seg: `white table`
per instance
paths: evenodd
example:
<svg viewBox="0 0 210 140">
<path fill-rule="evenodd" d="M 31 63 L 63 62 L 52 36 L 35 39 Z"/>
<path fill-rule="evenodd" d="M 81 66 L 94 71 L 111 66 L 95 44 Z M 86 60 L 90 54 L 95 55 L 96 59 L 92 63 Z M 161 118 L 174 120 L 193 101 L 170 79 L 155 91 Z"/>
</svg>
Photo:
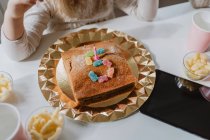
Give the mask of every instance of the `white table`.
<svg viewBox="0 0 210 140">
<path fill-rule="evenodd" d="M 110 28 L 124 32 L 145 43 L 147 48 L 152 54 L 158 69 L 186 78 L 182 68 L 182 59 L 185 53 L 187 52 L 186 47 L 187 38 L 191 23 L 191 18 L 192 14 L 199 10 L 192 9 L 189 3 L 185 3 L 177 5 L 159 9 L 157 18 L 151 23 L 140 21 L 133 17 L 127 16 L 122 17 L 112 20 L 96 24 L 85 26 L 79 29 L 96 27 L 101 28 Z M 174 139 L 184 140 L 188 139 L 193 140 L 201 139 L 201 138 L 182 130 L 149 117 L 139 112 L 137 112 L 129 117 L 118 121 L 105 123 L 100 123 L 86 124 L 74 121 L 66 118 L 65 128 L 60 139 L 63 140 L 93 140 L 97 139 L 104 140 L 125 140 L 132 139 L 130 140 L 149 139 Z M 45 100 L 40 91 L 38 84 L 37 71 L 41 56 L 52 43 L 59 37 L 67 33 L 66 31 L 52 34 L 45 35 L 37 52 L 31 57 L 25 61 L 21 62 L 16 62 L 9 60 L 0 47 L 0 70 L 6 71 L 10 73 L 14 80 L 14 88 L 16 97 L 10 102 L 18 108 L 22 117 L 23 125 L 25 125 L 25 121 L 30 112 L 36 108 L 49 105 Z M 210 87 L 210 81 L 197 81 L 200 83 Z M 73 31 L 80 30 L 78 29 Z"/>
</svg>

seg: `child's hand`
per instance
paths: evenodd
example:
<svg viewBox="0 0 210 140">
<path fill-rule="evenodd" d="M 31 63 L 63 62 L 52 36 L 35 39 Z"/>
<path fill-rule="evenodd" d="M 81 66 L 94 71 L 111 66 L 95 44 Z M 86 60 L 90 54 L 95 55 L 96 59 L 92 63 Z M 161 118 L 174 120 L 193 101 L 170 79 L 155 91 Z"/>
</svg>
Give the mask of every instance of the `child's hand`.
<svg viewBox="0 0 210 140">
<path fill-rule="evenodd" d="M 35 5 L 38 0 L 9 0 L 6 12 L 6 16 L 8 16 L 12 18 L 17 19 L 23 18 L 25 12 L 34 5 Z"/>
</svg>

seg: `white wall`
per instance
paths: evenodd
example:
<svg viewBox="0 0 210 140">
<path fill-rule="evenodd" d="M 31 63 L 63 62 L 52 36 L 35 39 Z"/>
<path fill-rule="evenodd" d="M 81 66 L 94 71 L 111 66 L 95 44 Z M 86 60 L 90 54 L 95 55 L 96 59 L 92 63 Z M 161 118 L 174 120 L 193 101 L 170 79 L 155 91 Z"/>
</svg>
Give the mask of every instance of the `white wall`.
<svg viewBox="0 0 210 140">
<path fill-rule="evenodd" d="M 0 0 L 0 26 L 3 20 L 3 14 L 6 8 L 8 0 Z"/>
<path fill-rule="evenodd" d="M 7 5 L 8 0 L 0 0 L 0 3 L 3 9 L 5 10 Z"/>
<path fill-rule="evenodd" d="M 3 14 L 0 10 L 0 26 L 2 24 L 3 20 Z"/>
</svg>

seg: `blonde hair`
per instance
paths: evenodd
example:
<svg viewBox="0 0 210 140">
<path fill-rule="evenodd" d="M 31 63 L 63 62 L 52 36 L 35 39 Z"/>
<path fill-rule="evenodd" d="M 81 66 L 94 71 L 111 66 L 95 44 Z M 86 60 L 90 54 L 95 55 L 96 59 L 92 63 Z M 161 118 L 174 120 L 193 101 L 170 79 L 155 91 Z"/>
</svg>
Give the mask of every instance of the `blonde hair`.
<svg viewBox="0 0 210 140">
<path fill-rule="evenodd" d="M 109 9 L 110 6 L 114 7 L 114 2 L 116 2 L 116 5 L 121 8 L 125 8 L 131 6 L 133 11 L 136 13 L 136 9 L 138 5 L 138 1 L 136 0 L 44 0 L 48 3 L 53 5 L 55 12 L 57 12 L 59 16 L 60 15 L 62 19 L 74 18 L 83 19 L 88 19 L 93 18 L 101 15 L 97 15 L 103 12 L 106 13 L 107 9 Z"/>
<path fill-rule="evenodd" d="M 48 0 L 48 2 L 53 2 L 55 6 L 56 11 L 60 13 L 59 14 L 64 16 L 65 17 L 77 18 L 82 19 L 92 18 L 97 15 L 97 14 L 101 12 L 106 11 L 109 5 L 108 2 L 111 0 Z"/>
</svg>

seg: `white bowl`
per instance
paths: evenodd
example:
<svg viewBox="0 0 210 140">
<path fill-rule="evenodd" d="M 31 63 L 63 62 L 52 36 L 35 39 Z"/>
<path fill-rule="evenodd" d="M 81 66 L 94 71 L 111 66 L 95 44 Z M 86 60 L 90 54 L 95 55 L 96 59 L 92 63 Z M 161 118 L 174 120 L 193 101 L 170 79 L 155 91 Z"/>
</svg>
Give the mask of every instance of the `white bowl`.
<svg viewBox="0 0 210 140">
<path fill-rule="evenodd" d="M 10 85 L 8 86 L 11 86 L 7 88 L 9 89 L 5 88 L 4 87 L 4 92 L 3 90 L 1 94 L 0 92 L 0 102 L 4 102 L 8 100 L 8 98 L 12 96 L 13 88 L 13 80 L 10 74 L 6 72 L 2 71 L 0 71 L 0 76 L 2 75 L 4 79 L 8 80 L 8 81 Z M 0 85 L 1 87 L 1 80 L 2 80 L 0 77 Z"/>
<path fill-rule="evenodd" d="M 38 114 L 46 112 L 51 114 L 52 115 L 55 110 L 53 107 L 48 106 L 46 107 L 41 107 L 34 110 L 29 116 L 26 122 L 26 124 L 25 128 L 26 134 L 28 138 L 28 139 L 32 139 L 31 135 L 29 131 L 29 127 L 31 119 L 34 115 L 38 115 Z M 57 133 L 55 134 L 57 135 L 52 135 L 55 137 L 51 140 L 55 140 L 58 139 L 63 129 L 64 125 L 64 115 L 60 113 L 59 112 L 59 117 L 63 118 L 62 119 L 62 124 L 60 128 L 62 128 L 60 129 L 62 130 Z"/>
<path fill-rule="evenodd" d="M 188 59 L 193 57 L 197 52 L 190 52 L 186 54 L 183 59 L 183 64 L 185 72 L 188 77 L 189 78 L 193 80 L 201 80 L 207 77 L 209 75 L 196 74 L 188 68 L 186 62 Z M 208 55 L 207 54 L 208 60 L 210 63 L 210 59 Z"/>
</svg>

